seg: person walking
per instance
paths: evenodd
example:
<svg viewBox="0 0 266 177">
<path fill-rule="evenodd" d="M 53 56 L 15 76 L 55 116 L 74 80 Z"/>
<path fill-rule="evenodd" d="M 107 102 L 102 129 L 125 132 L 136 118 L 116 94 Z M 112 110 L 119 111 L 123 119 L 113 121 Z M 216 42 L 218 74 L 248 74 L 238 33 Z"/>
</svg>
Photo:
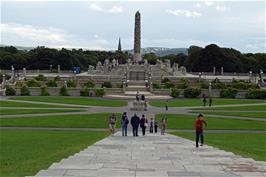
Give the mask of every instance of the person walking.
<svg viewBox="0 0 266 177">
<path fill-rule="evenodd" d="M 140 126 L 142 130 L 142 135 L 145 136 L 145 132 L 147 125 L 147 120 L 143 114 L 142 117 L 140 120 Z"/>
<path fill-rule="evenodd" d="M 150 133 L 153 133 L 155 128 L 155 123 L 154 118 L 151 118 L 150 123 Z"/>
<path fill-rule="evenodd" d="M 109 125 L 110 131 L 112 134 L 113 136 L 115 132 L 116 121 L 116 117 L 115 114 L 112 114 L 109 118 Z"/>
<path fill-rule="evenodd" d="M 127 115 L 127 114 L 128 113 L 124 112 L 121 119 L 122 132 L 122 136 L 127 136 L 127 129 L 129 121 Z"/>
<path fill-rule="evenodd" d="M 135 113 L 133 117 L 132 117 L 130 122 L 131 122 L 133 132 L 133 136 L 138 136 L 138 128 L 140 123 L 140 119 Z"/>
<path fill-rule="evenodd" d="M 199 138 L 201 142 L 201 146 L 203 146 L 204 140 L 203 131 L 203 127 L 204 125 L 207 126 L 207 122 L 204 120 L 204 116 L 201 114 L 199 114 L 196 121 L 195 121 L 196 137 L 196 146 L 198 149 Z"/>
<path fill-rule="evenodd" d="M 205 107 L 206 106 L 206 102 L 207 102 L 205 95 L 203 98 L 203 106 Z"/>
<path fill-rule="evenodd" d="M 167 99 L 165 106 L 165 110 L 168 111 L 168 101 Z"/>
<path fill-rule="evenodd" d="M 167 121 L 166 115 L 163 115 L 161 122 L 161 135 L 164 135 L 165 133 L 165 132 Z"/>
<path fill-rule="evenodd" d="M 212 105 L 212 99 L 213 98 L 209 97 L 209 107 L 213 106 Z"/>
</svg>

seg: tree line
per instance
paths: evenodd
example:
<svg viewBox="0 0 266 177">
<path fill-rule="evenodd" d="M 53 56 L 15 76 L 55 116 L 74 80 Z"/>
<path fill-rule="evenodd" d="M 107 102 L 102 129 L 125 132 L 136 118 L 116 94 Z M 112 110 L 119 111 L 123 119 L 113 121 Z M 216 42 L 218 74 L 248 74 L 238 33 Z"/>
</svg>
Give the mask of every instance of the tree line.
<svg viewBox="0 0 266 177">
<path fill-rule="evenodd" d="M 68 50 L 64 48 L 60 50 L 43 47 L 38 47 L 28 51 L 19 50 L 11 45 L 7 47 L 0 47 L 0 69 L 10 69 L 12 65 L 17 69 L 27 68 L 28 69 L 50 69 L 50 65 L 56 66 L 60 65 L 62 70 L 69 70 L 74 67 L 81 67 L 82 70 L 87 70 L 88 66 L 91 65 L 96 66 L 98 62 L 104 63 L 105 58 L 106 59 L 112 60 L 117 58 L 120 64 L 126 63 L 129 58 L 133 58 L 131 54 L 127 52 L 115 51 L 96 51 L 77 49 Z M 223 67 L 224 72 L 247 72 L 252 71 L 257 73 L 261 69 L 266 72 L 266 53 L 250 53 L 244 54 L 232 48 L 222 48 L 214 44 L 210 44 L 204 48 L 196 46 L 189 47 L 188 51 L 188 55 L 183 54 L 169 55 L 161 57 L 158 57 L 153 53 L 144 54 L 143 58 L 148 60 L 149 64 L 156 64 L 157 59 L 164 61 L 164 60 L 169 59 L 173 65 L 174 61 L 180 65 L 178 66 L 185 66 L 188 71 L 197 72 L 212 72 L 214 67 L 216 67 L 216 71 L 220 72 L 220 68 Z"/>
</svg>

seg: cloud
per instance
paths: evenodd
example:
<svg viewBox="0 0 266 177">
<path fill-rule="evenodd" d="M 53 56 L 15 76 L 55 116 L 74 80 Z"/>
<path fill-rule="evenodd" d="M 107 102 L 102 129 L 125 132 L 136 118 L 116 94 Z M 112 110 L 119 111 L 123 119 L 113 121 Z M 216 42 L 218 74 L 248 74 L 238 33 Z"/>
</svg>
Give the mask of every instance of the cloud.
<svg viewBox="0 0 266 177">
<path fill-rule="evenodd" d="M 173 15 L 177 16 L 181 16 L 182 15 L 186 17 L 191 18 L 189 17 L 196 18 L 200 17 L 203 15 L 199 12 L 186 10 L 179 10 L 181 9 L 173 10 L 167 9 L 166 12 Z"/>
<path fill-rule="evenodd" d="M 122 13 L 123 11 L 123 7 L 121 6 L 113 6 L 109 9 L 104 9 L 98 5 L 93 3 L 91 4 L 89 5 L 91 6 L 89 6 L 91 10 L 100 12 L 109 13 Z"/>
<path fill-rule="evenodd" d="M 216 8 L 216 10 L 222 12 L 226 11 L 230 11 L 232 9 L 229 7 L 217 5 Z"/>
<path fill-rule="evenodd" d="M 194 6 L 194 7 L 199 8 L 203 7 L 202 6 L 200 3 L 196 3 Z"/>
<path fill-rule="evenodd" d="M 212 6 L 214 3 L 215 2 L 209 1 L 204 1 L 205 5 L 208 6 Z"/>
<path fill-rule="evenodd" d="M 1 30 L 2 36 L 4 36 L 11 35 L 15 37 L 15 36 L 21 39 L 32 40 L 37 41 L 41 43 L 45 41 L 48 42 L 65 42 L 66 40 L 66 36 L 65 32 L 59 29 L 50 27 L 46 28 L 37 27 L 29 25 L 25 25 L 14 23 L 7 23 L 5 24 L 1 24 Z"/>
</svg>

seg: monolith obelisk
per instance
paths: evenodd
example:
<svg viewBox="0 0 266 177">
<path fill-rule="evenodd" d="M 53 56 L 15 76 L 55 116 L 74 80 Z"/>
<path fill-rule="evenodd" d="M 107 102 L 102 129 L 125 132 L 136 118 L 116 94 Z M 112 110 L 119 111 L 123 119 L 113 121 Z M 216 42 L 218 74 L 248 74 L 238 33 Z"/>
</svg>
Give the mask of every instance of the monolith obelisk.
<svg viewBox="0 0 266 177">
<path fill-rule="evenodd" d="M 134 63 L 137 63 L 142 61 L 141 54 L 141 17 L 139 11 L 137 11 L 135 15 L 135 20 L 134 37 L 134 52 L 133 59 Z"/>
</svg>

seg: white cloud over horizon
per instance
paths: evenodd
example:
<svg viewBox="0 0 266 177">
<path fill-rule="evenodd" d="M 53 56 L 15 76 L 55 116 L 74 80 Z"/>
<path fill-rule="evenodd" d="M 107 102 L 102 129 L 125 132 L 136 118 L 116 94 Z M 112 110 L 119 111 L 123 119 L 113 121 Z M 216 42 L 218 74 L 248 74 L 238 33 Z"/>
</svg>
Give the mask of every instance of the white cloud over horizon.
<svg viewBox="0 0 266 177">
<path fill-rule="evenodd" d="M 167 9 L 166 12 L 173 15 L 178 16 L 184 16 L 190 18 L 188 17 L 197 18 L 202 16 L 202 14 L 196 11 L 192 11 L 180 9 L 174 10 Z"/>
<path fill-rule="evenodd" d="M 93 4 L 89 4 L 91 5 L 89 6 L 91 10 L 100 12 L 109 13 L 122 13 L 123 11 L 123 7 L 121 6 L 113 6 L 109 9 L 104 9 L 98 5 L 94 3 L 91 3 Z"/>
</svg>

